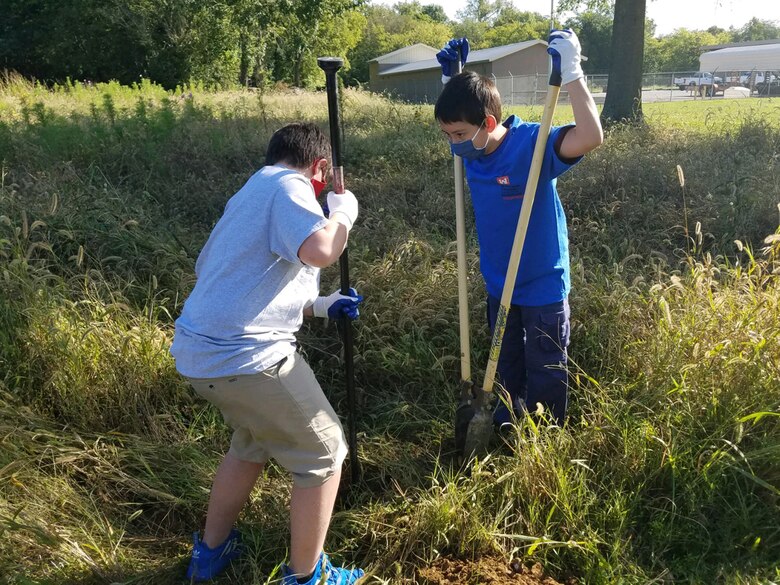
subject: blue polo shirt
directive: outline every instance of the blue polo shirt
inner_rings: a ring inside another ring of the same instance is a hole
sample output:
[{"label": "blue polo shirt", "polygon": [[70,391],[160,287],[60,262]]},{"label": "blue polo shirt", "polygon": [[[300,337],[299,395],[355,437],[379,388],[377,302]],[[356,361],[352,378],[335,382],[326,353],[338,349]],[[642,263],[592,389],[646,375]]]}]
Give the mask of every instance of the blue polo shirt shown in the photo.
[{"label": "blue polo shirt", "polygon": [[[492,153],[473,160],[464,160],[466,175],[471,193],[480,250],[480,263],[488,294],[497,298],[501,297],[534,147],[541,126],[536,123],[527,123],[513,115],[504,122],[507,132],[499,147]],[[570,270],[566,219],[556,188],[556,178],[582,159],[563,160],[556,154],[554,146],[563,127],[553,127],[550,132],[512,299],[514,305],[539,306],[559,302],[567,297],[570,289]]]}]

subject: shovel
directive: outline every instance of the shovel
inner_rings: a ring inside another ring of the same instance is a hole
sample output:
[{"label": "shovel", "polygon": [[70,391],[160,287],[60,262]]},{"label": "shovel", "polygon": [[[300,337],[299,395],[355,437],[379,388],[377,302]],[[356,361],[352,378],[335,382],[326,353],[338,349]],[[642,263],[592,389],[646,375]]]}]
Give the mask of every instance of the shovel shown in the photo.
[{"label": "shovel", "polygon": [[[464,453],[466,437],[469,422],[473,416],[473,411],[469,410],[474,398],[474,385],[471,378],[470,335],[466,249],[465,208],[464,181],[464,170],[462,158],[455,154],[454,159],[455,193],[456,203],[456,233],[459,315],[460,355],[461,366],[460,397],[455,419],[455,442],[458,453]],[[463,411],[472,413],[467,416]]]},{"label": "shovel", "polygon": [[462,398],[456,412],[455,430],[456,434],[456,445],[463,444],[461,454],[465,459],[486,452],[492,435],[493,427],[492,409],[490,399],[495,381],[497,367],[521,256],[537,188],[545,151],[560,90],[561,82],[560,70],[553,68],[550,75],[542,120],[534,150],[510,257],[491,344],[488,362],[482,387]]},{"label": "shovel", "polygon": [[[334,192],[340,194],[345,192],[343,169],[340,114],[336,73],[343,65],[343,59],[336,57],[321,57],[317,59],[319,67],[325,72],[332,157],[332,177]],[[356,427],[356,396],[354,374],[354,352],[352,324],[348,317],[343,317],[341,322],[343,339],[348,415],[348,437],[351,477],[353,484],[359,483],[361,471],[358,457]],[[350,285],[348,251],[346,247],[339,258],[341,294],[349,296]]]},{"label": "shovel", "polygon": [[[463,416],[463,409],[467,410],[474,399],[474,386],[471,376],[470,331],[468,301],[468,289],[466,251],[464,168],[462,158],[454,154],[454,173],[455,195],[457,268],[460,352],[461,376],[459,391],[460,399],[456,410],[455,427],[455,441],[457,452],[463,454],[465,447],[465,440],[469,422],[473,416],[473,410],[470,416]],[[462,67],[460,49],[458,49],[457,73],[461,73]]]}]

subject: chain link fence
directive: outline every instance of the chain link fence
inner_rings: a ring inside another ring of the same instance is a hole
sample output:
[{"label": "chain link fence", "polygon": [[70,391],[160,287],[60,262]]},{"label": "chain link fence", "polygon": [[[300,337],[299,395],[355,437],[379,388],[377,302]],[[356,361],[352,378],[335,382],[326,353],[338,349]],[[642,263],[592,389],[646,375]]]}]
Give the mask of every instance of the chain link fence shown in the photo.
[{"label": "chain link fence", "polygon": [[[643,75],[642,88],[642,102],[661,102],[686,101],[698,99],[716,99],[724,97],[724,91],[730,87],[742,87],[741,96],[774,95],[777,91],[756,80],[764,79],[762,75],[739,73],[715,73],[721,80],[714,89],[710,84],[697,84],[695,80],[701,81],[701,73],[687,71],[650,73]],[[533,74],[535,75],[491,76],[499,91],[504,105],[536,105],[544,103],[547,88],[548,78],[547,74]],[[387,92],[405,101],[416,103],[435,103],[442,87],[438,80],[398,80],[393,89]],[[603,103],[608,85],[608,75],[586,75],[586,83],[596,102]],[[568,99],[568,92],[562,91],[560,95],[560,101],[565,103]]]}]

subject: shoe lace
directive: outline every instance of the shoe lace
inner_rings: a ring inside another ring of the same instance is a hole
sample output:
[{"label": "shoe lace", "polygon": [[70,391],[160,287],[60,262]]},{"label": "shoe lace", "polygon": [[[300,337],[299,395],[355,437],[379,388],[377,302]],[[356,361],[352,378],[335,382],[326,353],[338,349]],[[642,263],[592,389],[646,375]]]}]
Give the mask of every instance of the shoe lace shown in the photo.
[{"label": "shoe lace", "polygon": [[361,569],[336,568],[332,565],[329,558],[325,556],[322,569],[322,575],[323,579],[319,582],[323,585],[350,585],[363,575]]}]

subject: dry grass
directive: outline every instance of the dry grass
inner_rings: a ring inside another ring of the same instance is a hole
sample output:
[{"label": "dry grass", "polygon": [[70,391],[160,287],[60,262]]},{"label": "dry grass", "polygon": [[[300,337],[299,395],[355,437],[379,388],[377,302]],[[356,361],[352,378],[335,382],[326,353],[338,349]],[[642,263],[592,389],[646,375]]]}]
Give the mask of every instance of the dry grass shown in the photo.
[{"label": "dry grass", "polygon": [[[427,106],[404,105],[349,90],[343,94],[347,183],[361,197],[361,217],[350,244],[353,278],[366,300],[356,331],[360,455],[366,480],[343,493],[327,546],[336,557],[371,569],[374,583],[416,583],[420,569],[446,554],[466,559],[484,555],[539,561],[554,576],[575,574],[586,584],[669,582],[763,584],[777,580],[780,474],[778,237],[777,224],[779,132],[774,100],[740,100],[742,110],[648,108],[649,127],[613,131],[604,146],[559,182],[570,221],[573,258],[572,415],[566,430],[526,421],[466,476],[453,469],[451,427],[459,369],[451,161]],[[324,94],[204,93],[193,87],[169,95],[152,86],[63,87],[52,93],[11,78],[0,88],[0,579],[11,584],[180,583],[192,531],[200,527],[212,474],[230,435],[216,413],[186,390],[167,352],[173,321],[193,282],[193,262],[226,200],[261,163],[269,132],[287,120],[306,117],[327,126]],[[271,466],[240,521],[250,553],[222,582],[269,583],[286,554],[288,482],[283,471]],[[334,329],[314,324],[301,333],[308,357],[339,413],[346,411],[339,341]],[[470,300],[476,367],[485,362],[488,342],[474,231],[470,224]],[[323,275],[325,289],[337,282],[334,270]],[[683,192],[677,173],[678,164],[687,176]]]}]

